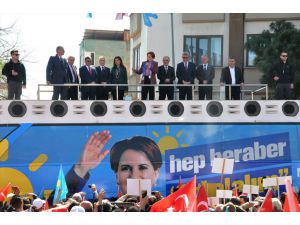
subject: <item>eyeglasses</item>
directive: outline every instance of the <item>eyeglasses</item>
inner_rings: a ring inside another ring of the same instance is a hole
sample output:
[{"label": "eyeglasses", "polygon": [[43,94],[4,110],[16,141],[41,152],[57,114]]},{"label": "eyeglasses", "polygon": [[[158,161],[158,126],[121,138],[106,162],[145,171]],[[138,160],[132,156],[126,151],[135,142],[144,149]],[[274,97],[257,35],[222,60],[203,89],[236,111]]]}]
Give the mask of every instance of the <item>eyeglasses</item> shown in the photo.
[{"label": "eyeglasses", "polygon": [[91,60],[86,60],[86,62],[91,62]]},{"label": "eyeglasses", "polygon": [[12,55],[18,56],[21,55],[16,53]]},{"label": "eyeglasses", "polygon": [[288,57],[288,55],[281,55],[281,57]]}]

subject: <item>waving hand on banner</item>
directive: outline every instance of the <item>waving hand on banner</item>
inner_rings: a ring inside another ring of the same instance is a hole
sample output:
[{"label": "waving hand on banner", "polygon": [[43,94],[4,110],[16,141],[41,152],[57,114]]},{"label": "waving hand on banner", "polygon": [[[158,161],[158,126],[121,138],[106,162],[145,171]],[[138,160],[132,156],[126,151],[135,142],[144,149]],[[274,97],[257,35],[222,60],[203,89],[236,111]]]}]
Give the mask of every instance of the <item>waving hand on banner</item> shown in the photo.
[{"label": "waving hand on banner", "polygon": [[111,136],[109,132],[110,131],[105,130],[100,133],[99,132],[95,132],[89,139],[85,145],[81,154],[80,160],[79,161],[76,165],[74,169],[77,174],[81,177],[84,177],[88,172],[90,170],[98,166],[99,164],[105,157],[109,152],[108,150],[102,150],[105,144],[110,140]]}]

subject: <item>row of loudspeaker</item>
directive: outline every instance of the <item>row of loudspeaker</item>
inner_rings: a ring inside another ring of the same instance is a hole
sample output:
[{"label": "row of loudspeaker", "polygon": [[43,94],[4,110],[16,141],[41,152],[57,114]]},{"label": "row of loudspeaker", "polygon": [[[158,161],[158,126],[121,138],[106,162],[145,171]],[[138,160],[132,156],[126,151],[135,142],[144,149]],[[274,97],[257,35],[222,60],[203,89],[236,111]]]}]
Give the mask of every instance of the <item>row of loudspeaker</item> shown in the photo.
[{"label": "row of loudspeaker", "polygon": [[[14,101],[9,104],[8,110],[9,114],[13,117],[22,117],[27,113],[27,108],[25,104],[21,101]],[[58,117],[63,117],[67,114],[68,110],[68,105],[63,101],[53,101],[50,107],[50,111],[53,116]],[[96,101],[91,104],[90,109],[91,113],[96,117],[106,116],[107,111],[107,106],[105,102],[101,101]],[[212,101],[207,104],[206,110],[209,116],[214,117],[218,117],[222,115],[223,111],[223,106],[220,102],[216,101]],[[146,105],[141,101],[135,101],[130,104],[129,110],[133,117],[142,117],[146,112]],[[170,116],[175,117],[179,117],[183,115],[184,111],[184,106],[181,102],[177,101],[169,102],[168,108],[168,112]],[[282,106],[282,111],[285,116],[296,116],[299,112],[299,107],[297,103],[292,101],[286,101]],[[245,104],[244,109],[246,115],[251,116],[257,116],[261,113],[261,108],[260,104],[256,101],[249,101]]]}]

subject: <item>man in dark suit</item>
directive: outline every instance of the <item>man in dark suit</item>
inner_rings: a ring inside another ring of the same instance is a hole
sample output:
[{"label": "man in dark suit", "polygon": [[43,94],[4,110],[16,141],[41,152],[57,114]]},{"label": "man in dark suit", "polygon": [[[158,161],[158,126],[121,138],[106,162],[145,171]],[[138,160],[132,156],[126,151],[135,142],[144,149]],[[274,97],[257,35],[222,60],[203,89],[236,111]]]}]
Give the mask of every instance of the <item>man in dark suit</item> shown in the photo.
[{"label": "man in dark suit", "polygon": [[[189,54],[186,52],[185,51],[182,55],[183,62],[177,64],[176,73],[176,75],[178,79],[178,84],[188,85],[193,84],[194,84],[194,80],[196,75],[196,67],[194,63],[190,62],[189,61]],[[185,100],[186,97],[187,99],[188,100],[192,100],[193,96],[192,91],[192,86],[183,86],[179,87],[179,99],[181,100]]]},{"label": "man in dark suit", "polygon": [[[110,70],[109,68],[105,66],[105,58],[104,56],[100,56],[99,59],[99,65],[100,66],[96,67],[97,76],[96,81],[97,84],[108,84],[110,79]],[[103,86],[99,86],[101,87],[96,87],[96,99],[99,100],[108,100],[109,88],[110,87]]]},{"label": "man in dark suit", "polygon": [[[77,68],[74,65],[75,57],[71,56],[69,56],[68,59],[68,73],[69,79],[71,84],[79,84],[79,80],[77,72]],[[69,94],[68,99],[74,100],[78,100],[78,91],[79,87],[77,86],[70,86],[69,89]]]},{"label": "man in dark suit", "polygon": [[[85,65],[80,68],[79,71],[79,75],[81,79],[81,84],[95,84],[97,75],[97,73],[95,69],[91,67],[91,64],[92,62],[90,57],[85,57]],[[95,100],[96,90],[96,88],[95,87],[87,86],[82,86],[81,89],[81,99],[84,100]]]},{"label": "man in dark suit", "polygon": [[[227,84],[238,85],[240,86],[226,86],[225,91],[226,96],[226,100],[232,100],[230,99],[236,100],[240,100],[241,88],[243,86],[244,82],[244,77],[241,69],[235,65],[236,63],[235,59],[233,58],[229,58],[228,65],[229,66],[222,69],[222,70],[220,82],[221,84],[222,85]],[[229,92],[229,88],[231,88],[231,98]]]},{"label": "man in dark suit", "polygon": [[[69,83],[69,77],[67,71],[68,67],[66,59],[62,58],[65,52],[63,47],[59,45],[56,49],[56,56],[51,56],[49,59],[48,64],[46,70],[46,74],[47,84],[62,84]],[[63,100],[67,100],[68,98],[68,87],[66,86],[54,86],[53,89],[53,93],[52,100],[58,100],[60,94],[60,99]]]},{"label": "man in dark suit", "polygon": [[[159,84],[164,84],[173,85],[173,81],[175,80],[175,71],[173,67],[169,66],[170,59],[168,56],[164,56],[166,57],[163,57],[163,65],[159,67],[158,66],[158,71],[157,75],[159,80],[160,80]],[[174,98],[174,88],[173,86],[167,87],[169,86],[160,86],[159,89],[159,100],[165,100],[165,99],[167,95],[168,100],[173,100]]]},{"label": "man in dark suit", "polygon": [[[202,54],[201,59],[202,64],[197,67],[197,71],[196,75],[199,81],[199,84],[203,84],[204,85],[208,84],[212,84],[215,76],[215,71],[213,66],[209,64],[208,63],[208,57],[207,55],[203,55]],[[211,100],[212,98],[212,86],[199,86],[199,100],[204,100],[206,96],[206,100]]]}]

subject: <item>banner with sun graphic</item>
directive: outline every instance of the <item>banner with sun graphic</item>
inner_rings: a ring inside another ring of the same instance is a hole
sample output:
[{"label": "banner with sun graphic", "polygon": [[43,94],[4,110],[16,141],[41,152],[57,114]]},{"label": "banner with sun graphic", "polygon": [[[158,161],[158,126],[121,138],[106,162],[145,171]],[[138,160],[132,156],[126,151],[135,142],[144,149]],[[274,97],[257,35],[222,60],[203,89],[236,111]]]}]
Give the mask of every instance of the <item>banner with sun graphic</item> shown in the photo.
[{"label": "banner with sun graphic", "polygon": [[[299,149],[300,125],[286,124],[240,124],[236,125],[220,124],[163,124],[91,125],[87,124],[71,125],[51,125],[22,124],[13,126],[7,125],[0,126],[0,187],[4,187],[8,182],[19,187],[22,193],[33,192],[39,195],[47,195],[55,189],[61,164],[65,175],[69,193],[85,191],[90,198],[92,193],[88,186],[96,183],[97,189],[104,188],[108,197],[117,196],[118,192],[126,192],[126,178],[132,178],[151,179],[153,190],[159,191],[164,195],[169,194],[177,185],[180,177],[183,184],[196,174],[198,186],[201,182],[207,187],[209,196],[214,196],[216,188],[232,188],[236,185],[241,190],[243,184],[259,185],[263,192],[261,184],[263,177],[293,175],[293,186],[300,186]],[[224,176],[224,182],[220,185],[220,175],[211,173],[211,162],[213,157],[235,158],[234,174]]]}]

